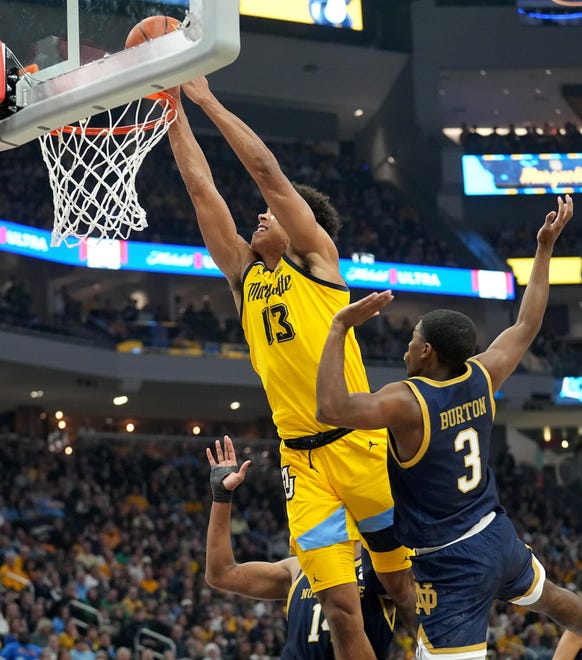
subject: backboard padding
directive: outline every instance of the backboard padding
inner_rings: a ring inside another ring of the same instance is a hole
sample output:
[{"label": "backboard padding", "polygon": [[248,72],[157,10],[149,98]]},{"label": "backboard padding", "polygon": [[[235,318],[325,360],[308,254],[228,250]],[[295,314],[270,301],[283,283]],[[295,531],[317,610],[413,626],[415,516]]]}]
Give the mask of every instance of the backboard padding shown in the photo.
[{"label": "backboard padding", "polygon": [[[201,15],[201,22],[193,20],[185,28],[127,50],[120,51],[83,64],[83,48],[76,44],[63,61],[41,70],[31,85],[24,78],[19,81],[17,88],[17,102],[23,109],[0,121],[0,151],[12,148],[33,140],[43,133],[129,102],[224,67],[235,60],[240,50],[238,0],[191,0],[190,16]],[[68,29],[74,19],[68,7]],[[4,39],[9,49],[9,40]]]}]

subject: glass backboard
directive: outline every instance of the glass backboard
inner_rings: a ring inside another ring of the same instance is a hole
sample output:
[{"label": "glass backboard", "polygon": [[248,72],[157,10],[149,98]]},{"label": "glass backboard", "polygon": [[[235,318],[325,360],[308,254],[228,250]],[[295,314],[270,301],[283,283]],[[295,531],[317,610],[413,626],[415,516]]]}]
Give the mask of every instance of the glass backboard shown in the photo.
[{"label": "glass backboard", "polygon": [[[11,85],[0,107],[0,150],[9,149],[29,141],[48,131],[134,100],[219,69],[235,60],[240,49],[239,0],[191,0],[187,3],[155,2],[148,0],[0,0],[0,42],[4,43],[7,86]],[[184,28],[130,49],[125,50],[125,40],[131,29],[144,18],[154,15],[170,15],[183,23]]]}]

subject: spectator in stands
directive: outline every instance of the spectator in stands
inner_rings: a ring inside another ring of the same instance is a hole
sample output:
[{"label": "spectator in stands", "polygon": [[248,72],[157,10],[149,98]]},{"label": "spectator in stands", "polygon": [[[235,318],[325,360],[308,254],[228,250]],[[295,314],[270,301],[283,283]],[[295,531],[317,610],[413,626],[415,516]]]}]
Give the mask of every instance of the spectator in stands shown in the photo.
[{"label": "spectator in stands", "polygon": [[525,660],[551,660],[553,656],[553,648],[548,648],[542,644],[538,632],[530,625],[525,631],[523,637],[523,641],[525,645],[525,649],[523,655]]},{"label": "spectator in stands", "polygon": [[504,657],[520,657],[524,655],[525,651],[524,643],[511,624],[507,624],[503,633],[499,637],[496,646],[497,652]]},{"label": "spectator in stands", "polygon": [[30,636],[30,642],[38,646],[43,647],[47,646],[50,638],[53,632],[52,623],[47,617],[42,616],[37,620],[35,629],[33,631]]},{"label": "spectator in stands", "polygon": [[0,652],[0,658],[4,658],[7,660],[21,660],[24,658],[40,658],[42,651],[41,647],[31,643],[28,633],[23,631],[18,635],[18,639],[15,641],[7,644]]},{"label": "spectator in stands", "polygon": [[5,553],[4,562],[0,567],[0,579],[4,588],[14,590],[21,593],[26,587],[30,580],[29,575],[22,569],[22,558],[15,552],[10,550]]},{"label": "spectator in stands", "polygon": [[90,645],[85,637],[81,635],[76,639],[75,644],[71,652],[71,660],[95,660],[95,652],[91,649]]}]

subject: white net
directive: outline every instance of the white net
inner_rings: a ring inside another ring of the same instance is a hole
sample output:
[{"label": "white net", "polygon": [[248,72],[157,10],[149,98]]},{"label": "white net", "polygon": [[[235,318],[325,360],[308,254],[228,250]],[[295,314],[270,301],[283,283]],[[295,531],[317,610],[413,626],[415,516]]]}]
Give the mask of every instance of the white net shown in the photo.
[{"label": "white net", "polygon": [[[136,177],[144,158],[166,133],[176,116],[174,99],[163,92],[131,103],[126,106],[83,121],[76,125],[64,127],[38,137],[43,157],[48,170],[54,205],[54,225],[51,241],[52,247],[63,243],[71,246],[91,237],[97,239],[127,239],[132,230],[140,231],[147,227],[146,213],[139,203],[136,187]],[[94,119],[107,126],[95,127],[90,124]]]}]

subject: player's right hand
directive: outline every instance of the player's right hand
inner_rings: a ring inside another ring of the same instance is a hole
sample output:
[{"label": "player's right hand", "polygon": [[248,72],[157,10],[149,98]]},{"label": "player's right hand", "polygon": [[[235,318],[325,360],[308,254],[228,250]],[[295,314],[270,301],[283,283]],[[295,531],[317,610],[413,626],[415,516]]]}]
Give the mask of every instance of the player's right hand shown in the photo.
[{"label": "player's right hand", "polygon": [[394,297],[391,290],[387,290],[380,292],[375,292],[343,308],[334,316],[334,322],[341,323],[347,330],[351,327],[358,326],[374,316],[378,315],[381,309],[388,305],[393,301]]},{"label": "player's right hand", "polygon": [[212,95],[208,82],[205,76],[200,77],[182,84],[182,89],[188,98],[195,103],[199,104]]},{"label": "player's right hand", "polygon": [[235,470],[226,475],[222,480],[222,485],[228,490],[233,491],[244,481],[248,467],[252,464],[250,460],[245,460],[237,471],[236,468],[238,464],[233,442],[229,436],[225,434],[224,439],[224,449],[221,445],[220,439],[215,441],[215,445],[216,459],[215,459],[211,449],[207,447],[206,454],[211,468],[222,467],[229,467]]}]

